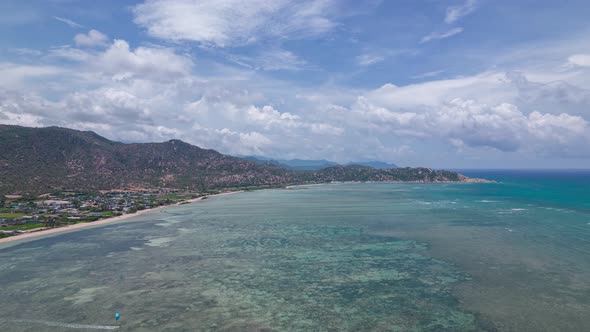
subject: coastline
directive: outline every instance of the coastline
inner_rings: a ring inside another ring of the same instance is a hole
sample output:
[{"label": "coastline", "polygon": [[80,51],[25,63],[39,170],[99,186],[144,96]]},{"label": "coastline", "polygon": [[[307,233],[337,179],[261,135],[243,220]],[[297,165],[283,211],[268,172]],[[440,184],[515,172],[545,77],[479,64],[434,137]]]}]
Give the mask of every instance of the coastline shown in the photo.
[{"label": "coastline", "polygon": [[41,230],[29,232],[0,239],[0,245],[4,245],[8,243],[29,240],[33,240],[41,237],[63,233],[71,232],[85,228],[96,227],[117,222],[141,215],[150,212],[158,211],[163,209],[188,203],[194,203],[202,200],[206,197],[207,198],[222,196],[244,192],[244,190],[239,190],[237,191],[232,191],[215,194],[207,195],[184,201],[168,205],[164,205],[118,216],[107,218],[92,222],[86,222],[54,228],[48,228]]},{"label": "coastline", "polygon": [[[166,208],[200,201],[206,198],[233,194],[245,192],[245,190],[237,190],[202,196],[192,199],[179,202],[173,204],[160,206],[118,216],[107,218],[92,222],[86,222],[55,228],[47,228],[40,230],[35,230],[21,234],[0,239],[0,250],[4,244],[20,241],[33,240],[40,237],[75,231],[83,228],[96,227],[128,219],[149,212],[158,211]],[[293,189],[333,184],[375,183],[462,183],[466,184],[481,183],[497,183],[496,181],[474,178],[466,178],[459,181],[433,181],[429,182],[423,181],[342,181],[327,183],[314,183],[287,185],[283,189]]]}]

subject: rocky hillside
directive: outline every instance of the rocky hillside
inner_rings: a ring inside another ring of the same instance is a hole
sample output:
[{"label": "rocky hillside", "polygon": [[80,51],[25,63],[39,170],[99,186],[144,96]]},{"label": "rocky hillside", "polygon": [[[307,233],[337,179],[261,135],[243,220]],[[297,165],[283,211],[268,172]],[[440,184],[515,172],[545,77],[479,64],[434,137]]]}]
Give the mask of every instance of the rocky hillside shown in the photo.
[{"label": "rocky hillside", "polygon": [[77,190],[86,191],[127,188],[152,188],[161,187],[196,190],[203,190],[217,188],[341,181],[464,181],[463,177],[454,172],[438,171],[422,168],[409,168],[378,170],[370,167],[354,166],[337,166],[315,171],[296,171],[283,168],[278,165],[257,163],[249,160],[224,155],[216,151],[203,149],[178,140],[172,140],[161,143],[139,143],[127,144],[111,141],[92,132],[55,127],[40,128],[0,125],[0,193],[43,193],[58,190]]},{"label": "rocky hillside", "polygon": [[93,190],[132,187],[159,187],[182,188],[197,190],[215,187],[236,187],[250,185],[269,185],[295,182],[293,176],[281,168],[270,165],[261,165],[242,159],[223,155],[213,150],[206,150],[175,139],[161,143],[127,144],[111,141],[94,133],[55,127],[41,128],[30,128],[14,126],[0,125],[0,192],[46,192],[58,189]]}]

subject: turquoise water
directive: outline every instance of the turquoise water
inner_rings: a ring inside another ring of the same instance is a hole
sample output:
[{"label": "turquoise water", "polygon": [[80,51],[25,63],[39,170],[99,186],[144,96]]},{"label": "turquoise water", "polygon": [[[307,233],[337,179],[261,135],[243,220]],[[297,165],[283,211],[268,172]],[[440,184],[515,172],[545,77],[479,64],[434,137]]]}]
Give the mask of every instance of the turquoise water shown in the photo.
[{"label": "turquoise water", "polygon": [[[225,196],[145,214],[125,222],[0,247],[0,329],[10,331],[69,331],[77,329],[115,329],[127,331],[589,331],[590,323],[590,173],[489,172],[469,174],[501,180],[499,184],[343,184],[301,187],[285,190],[266,190]],[[115,322],[114,313],[121,312],[121,319]]]}]

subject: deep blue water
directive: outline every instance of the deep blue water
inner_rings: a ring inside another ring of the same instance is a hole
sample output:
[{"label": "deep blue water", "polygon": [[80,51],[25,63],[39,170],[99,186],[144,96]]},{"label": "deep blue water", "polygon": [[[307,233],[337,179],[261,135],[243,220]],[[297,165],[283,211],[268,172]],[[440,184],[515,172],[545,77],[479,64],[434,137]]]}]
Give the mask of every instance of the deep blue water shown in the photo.
[{"label": "deep blue water", "polygon": [[578,209],[590,209],[590,170],[581,170],[570,169],[566,170],[456,170],[465,175],[471,177],[482,178],[499,181],[503,186],[494,186],[486,188],[492,194],[507,197],[515,197],[537,203],[548,203],[566,207],[572,207]]}]

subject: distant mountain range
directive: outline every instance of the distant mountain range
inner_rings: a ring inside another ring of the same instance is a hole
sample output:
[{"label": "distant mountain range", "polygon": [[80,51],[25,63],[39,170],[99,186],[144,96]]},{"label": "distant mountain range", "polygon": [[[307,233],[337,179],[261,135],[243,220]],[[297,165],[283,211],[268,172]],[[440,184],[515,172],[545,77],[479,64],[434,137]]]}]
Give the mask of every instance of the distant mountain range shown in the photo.
[{"label": "distant mountain range", "polygon": [[258,186],[270,186],[341,181],[420,181],[429,182],[452,181],[467,181],[468,179],[456,172],[418,168],[375,169],[367,166],[351,165],[334,165],[322,161],[318,162],[300,161],[291,163],[299,167],[328,166],[319,170],[299,170],[285,167],[279,162],[272,161],[264,162],[224,155],[214,150],[203,149],[179,140],[171,140],[160,143],[135,143],[127,144],[109,140],[90,131],[81,131],[58,127],[34,128],[6,125],[0,125],[0,194],[15,193],[27,193],[36,194],[62,190],[89,191],[131,188],[171,188],[201,191],[212,189]]},{"label": "distant mountain range", "polygon": [[256,162],[260,164],[272,164],[294,170],[319,170],[327,167],[340,166],[347,166],[354,165],[371,167],[377,169],[385,169],[398,168],[397,165],[379,161],[351,162],[345,164],[341,164],[331,161],[323,159],[321,160],[315,160],[293,159],[289,160],[279,159],[275,159],[259,156],[239,156],[239,157]]},{"label": "distant mountain range", "polygon": [[346,165],[357,165],[371,167],[377,169],[381,169],[400,168],[396,164],[383,162],[381,161],[368,161],[364,162],[351,162]]}]

